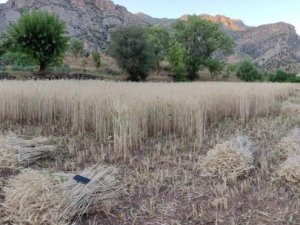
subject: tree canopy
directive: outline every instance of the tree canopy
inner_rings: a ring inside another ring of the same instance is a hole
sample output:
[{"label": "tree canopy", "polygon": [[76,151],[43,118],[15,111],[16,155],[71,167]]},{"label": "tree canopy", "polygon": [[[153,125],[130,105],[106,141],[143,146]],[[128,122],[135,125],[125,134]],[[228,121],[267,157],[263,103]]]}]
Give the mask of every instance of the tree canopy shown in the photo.
[{"label": "tree canopy", "polygon": [[175,31],[174,38],[179,43],[186,49],[187,55],[185,63],[187,72],[187,76],[189,80],[195,80],[197,77],[197,73],[201,65],[204,65],[206,60],[210,59],[214,53],[219,52],[226,54],[231,54],[233,46],[233,42],[231,38],[224,33],[220,28],[218,24],[202,19],[197,16],[189,16],[187,20],[179,20],[175,23],[173,27]]},{"label": "tree canopy", "polygon": [[45,70],[49,64],[56,64],[62,61],[63,58],[68,46],[68,38],[66,35],[66,26],[64,22],[60,20],[56,14],[40,11],[30,11],[24,13],[16,23],[9,26],[4,36],[2,44],[3,48],[10,52],[17,52],[26,55],[34,60],[39,64],[41,72]]},{"label": "tree canopy", "polygon": [[142,81],[146,79],[150,72],[153,67],[155,56],[154,57],[153,47],[151,46],[148,34],[146,28],[138,26],[129,26],[127,27],[122,27],[115,30],[111,33],[111,42],[108,47],[108,51],[112,57],[114,57],[121,68],[125,70],[129,75],[129,79],[133,81]]}]

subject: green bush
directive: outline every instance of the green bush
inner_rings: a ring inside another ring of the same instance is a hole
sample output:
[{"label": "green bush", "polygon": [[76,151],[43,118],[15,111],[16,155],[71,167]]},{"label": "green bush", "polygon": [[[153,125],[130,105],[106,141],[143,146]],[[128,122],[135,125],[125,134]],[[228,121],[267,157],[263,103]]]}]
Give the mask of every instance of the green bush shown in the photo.
[{"label": "green bush", "polygon": [[69,50],[76,58],[77,59],[80,54],[83,54],[84,50],[84,44],[80,39],[76,38],[72,38],[70,41],[69,46]]},{"label": "green bush", "polygon": [[178,43],[175,43],[169,51],[168,58],[169,61],[171,66],[171,70],[174,76],[174,80],[178,82],[185,81],[187,80],[185,63],[186,53],[185,48],[184,50],[183,46]]},{"label": "green bush", "polygon": [[238,66],[236,72],[236,76],[242,80],[244,81],[251,82],[256,81],[260,81],[262,80],[262,76],[261,74],[254,64],[250,61],[242,61]]},{"label": "green bush", "polygon": [[226,65],[222,62],[216,59],[210,59],[206,61],[205,65],[208,69],[211,75],[212,80],[215,80],[218,76],[223,70],[225,66]]},{"label": "green bush", "polygon": [[297,74],[293,73],[288,73],[281,70],[277,70],[275,74],[270,74],[269,77],[269,81],[274,82],[300,82],[300,78],[295,75]]},{"label": "green bush", "polygon": [[93,51],[92,54],[93,61],[95,66],[98,71],[101,66],[101,54],[97,51]]}]

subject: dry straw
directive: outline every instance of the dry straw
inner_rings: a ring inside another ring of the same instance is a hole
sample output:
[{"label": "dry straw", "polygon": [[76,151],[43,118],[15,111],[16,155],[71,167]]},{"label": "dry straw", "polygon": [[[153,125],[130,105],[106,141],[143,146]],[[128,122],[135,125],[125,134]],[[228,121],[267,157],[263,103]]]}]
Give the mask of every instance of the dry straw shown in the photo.
[{"label": "dry straw", "polygon": [[116,167],[111,167],[98,165],[83,171],[80,175],[85,176],[91,179],[91,183],[85,184],[77,183],[73,178],[73,174],[52,174],[48,172],[37,171],[29,169],[24,171],[19,175],[9,180],[7,185],[4,189],[5,201],[3,205],[6,214],[2,221],[3,222],[9,221],[13,224],[48,225],[56,224],[61,225],[80,220],[83,215],[94,209],[96,205],[101,207],[106,200],[116,198],[124,191],[124,187],[116,177],[117,171]]},{"label": "dry straw", "polygon": [[239,177],[247,175],[249,171],[253,168],[252,163],[253,165],[253,160],[251,146],[251,142],[245,137],[239,137],[233,140],[220,144],[216,145],[216,147],[212,150],[210,150],[201,165],[202,175],[208,177],[217,177],[221,178],[225,180],[234,180]]},{"label": "dry straw", "polygon": [[1,135],[0,140],[0,169],[18,169],[22,167],[26,167],[38,161],[38,160],[45,159],[52,156],[52,155],[58,148],[54,145],[50,145],[51,139],[44,137],[39,137],[27,140],[17,136],[11,132],[9,135]]}]

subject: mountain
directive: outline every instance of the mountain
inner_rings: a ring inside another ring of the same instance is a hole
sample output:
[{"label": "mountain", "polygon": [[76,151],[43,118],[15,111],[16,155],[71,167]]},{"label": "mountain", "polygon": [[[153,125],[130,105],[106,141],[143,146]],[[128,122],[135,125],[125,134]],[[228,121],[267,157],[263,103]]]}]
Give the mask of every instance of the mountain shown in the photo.
[{"label": "mountain", "polygon": [[[66,22],[70,36],[75,36],[84,40],[86,48],[90,49],[104,49],[109,41],[109,31],[118,26],[125,26],[130,24],[149,25],[161,25],[166,27],[171,31],[171,25],[177,20],[165,18],[160,19],[152,17],[143,13],[131,14],[125,7],[115,4],[110,0],[14,0],[10,0],[5,4],[0,4],[0,32],[3,31],[8,24],[17,20],[24,11],[30,9],[39,9],[58,13],[61,19]],[[256,27],[250,27],[244,24],[242,20],[232,19],[223,15],[212,16],[203,14],[198,16],[204,19],[220,24],[223,30],[231,36],[235,42],[235,53],[226,59],[230,62],[238,62],[244,59],[250,59],[257,63],[258,66],[266,70],[271,70],[282,69],[293,72],[300,72],[300,38],[292,25],[285,23],[270,24]],[[186,20],[188,16],[183,16],[179,19]]]},{"label": "mountain", "polygon": [[300,72],[300,38],[297,34],[294,26],[286,23],[281,22],[279,23],[264,25],[249,29],[243,32],[239,32],[235,39],[236,47],[235,55],[240,58],[242,54],[250,58],[256,62],[258,66],[264,69],[269,70],[282,69],[287,71],[296,72]]},{"label": "mountain", "polygon": [[161,18],[154,18],[148,15],[141,12],[140,13],[136,13],[135,16],[139,18],[141,20],[150,25],[159,25],[170,28],[171,26],[176,20],[177,19]]},{"label": "mountain", "polygon": [[56,12],[60,17],[63,20],[67,23],[69,35],[78,37],[85,41],[86,48],[104,48],[109,40],[109,31],[118,26],[122,26],[130,24],[145,24],[143,21],[128,11],[125,7],[115,4],[109,0],[10,0],[5,4],[0,4],[0,31],[3,31],[8,24],[17,20],[24,10],[33,9],[38,9],[51,12]]}]

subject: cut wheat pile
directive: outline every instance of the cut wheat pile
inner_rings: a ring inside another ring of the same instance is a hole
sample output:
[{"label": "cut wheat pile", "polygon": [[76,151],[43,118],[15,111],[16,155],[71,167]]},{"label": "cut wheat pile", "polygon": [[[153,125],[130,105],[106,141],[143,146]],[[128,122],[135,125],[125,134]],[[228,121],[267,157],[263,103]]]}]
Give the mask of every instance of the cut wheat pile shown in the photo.
[{"label": "cut wheat pile", "polygon": [[252,165],[253,161],[251,149],[251,143],[247,138],[243,137],[239,137],[235,139],[221,144],[216,145],[215,149],[209,151],[206,157],[201,165],[202,173],[203,176],[213,177],[217,177],[222,178],[228,180],[233,180],[239,177],[246,175],[253,167]]},{"label": "cut wheat pile", "polygon": [[297,104],[295,104],[291,102],[286,101],[286,103],[285,101],[282,105],[282,109],[281,109],[283,113],[292,114],[299,113],[300,111],[300,106]]},{"label": "cut wheat pile", "polygon": [[276,150],[278,155],[280,158],[281,159],[286,159],[291,156],[300,155],[300,130],[299,128],[295,128],[291,133],[289,136],[285,137],[278,143],[277,148]]},{"label": "cut wheat pile", "polygon": [[47,225],[57,224],[58,225],[66,225],[78,220],[86,213],[90,210],[94,210],[94,206],[103,204],[106,200],[116,198],[124,191],[124,187],[116,177],[117,171],[116,167],[100,166],[94,166],[83,171],[80,175],[88,177],[91,181],[87,184],[77,183],[73,178],[73,174],[55,174],[43,171],[38,171],[29,169],[25,170],[19,175],[9,180],[7,185],[4,189],[5,201],[3,205],[6,214],[1,223],[9,221],[14,224]]},{"label": "cut wheat pile", "polygon": [[278,171],[278,175],[280,179],[282,182],[291,186],[297,190],[298,191],[300,191],[300,155],[296,155],[298,156],[291,156],[283,163],[281,165]]},{"label": "cut wheat pile", "polygon": [[54,145],[50,145],[50,139],[45,137],[39,137],[27,140],[17,136],[18,135],[12,134],[6,135],[0,135],[0,169],[18,169],[22,167],[26,167],[38,161],[38,160],[45,159],[52,156],[52,155],[58,148]]}]

